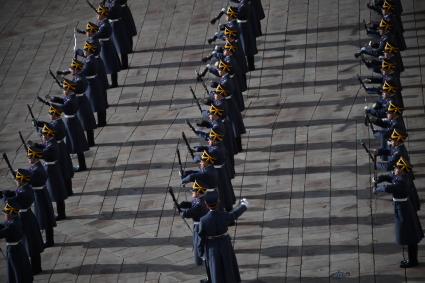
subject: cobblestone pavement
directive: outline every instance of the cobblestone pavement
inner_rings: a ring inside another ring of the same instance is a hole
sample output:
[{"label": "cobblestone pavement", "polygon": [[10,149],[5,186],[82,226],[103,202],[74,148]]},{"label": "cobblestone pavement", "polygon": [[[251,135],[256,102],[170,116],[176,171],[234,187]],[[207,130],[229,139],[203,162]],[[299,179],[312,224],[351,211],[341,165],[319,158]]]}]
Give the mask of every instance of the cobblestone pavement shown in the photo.
[{"label": "cobblestone pavement", "polygon": [[[249,75],[249,90],[245,96],[247,108],[244,114],[248,133],[243,137],[244,152],[236,156],[237,174],[234,183],[237,195],[248,198],[252,205],[231,230],[243,280],[251,282],[425,282],[425,247],[420,245],[420,267],[405,271],[398,267],[402,249],[394,243],[392,202],[388,196],[373,196],[370,191],[370,168],[368,157],[359,143],[359,138],[374,145],[361,118],[366,99],[354,75],[371,73],[352,56],[358,46],[368,41],[360,21],[371,18],[365,0],[304,0],[262,0],[267,15],[262,24],[264,35],[258,41],[259,53],[256,57],[257,70]],[[184,124],[185,118],[195,118],[198,114],[188,89],[190,84],[201,97],[204,89],[194,81],[194,70],[201,66],[200,60],[212,48],[204,43],[217,29],[208,22],[226,2],[206,0],[129,0],[139,31],[134,54],[130,55],[130,69],[119,73],[120,87],[109,91],[108,126],[95,131],[97,144],[87,155],[90,171],[76,174],[73,182],[76,194],[67,200],[68,220],[61,222],[55,230],[57,244],[42,254],[44,274],[35,277],[37,282],[195,282],[204,277],[204,270],[192,263],[191,235],[174,209],[165,187],[179,185],[175,147],[183,129],[194,145],[197,141]],[[46,118],[47,108],[36,101],[36,95],[58,94],[59,90],[47,73],[48,68],[56,70],[67,65],[72,55],[73,37],[72,31],[77,22],[81,28],[94,15],[83,0],[2,0],[0,4],[3,16],[0,20],[0,149],[8,154],[16,167],[24,164],[24,154],[17,135],[19,128],[26,137],[36,139],[25,107],[29,103],[38,117]],[[408,108],[405,115],[409,131],[408,146],[416,173],[416,185],[424,199],[425,163],[424,101],[425,57],[425,2],[421,0],[404,0],[403,19],[408,50],[403,53],[406,69],[402,77],[404,101]],[[1,162],[1,189],[12,188],[13,182],[6,177],[6,165]],[[5,282],[5,261],[0,255],[0,281]],[[187,192],[179,191],[179,200],[191,197]],[[182,156],[187,160],[187,151],[181,146]],[[367,97],[367,103],[371,103],[374,97]]]}]

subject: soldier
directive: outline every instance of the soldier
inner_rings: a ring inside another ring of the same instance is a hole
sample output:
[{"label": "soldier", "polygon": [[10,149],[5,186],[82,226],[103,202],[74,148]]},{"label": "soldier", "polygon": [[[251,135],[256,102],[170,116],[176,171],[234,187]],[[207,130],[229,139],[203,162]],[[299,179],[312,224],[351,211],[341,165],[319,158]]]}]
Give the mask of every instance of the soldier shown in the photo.
[{"label": "soldier", "polygon": [[78,162],[79,166],[75,168],[75,171],[79,172],[87,170],[84,152],[89,150],[88,142],[87,141],[82,128],[81,123],[76,115],[79,106],[78,103],[78,99],[75,94],[76,88],[77,85],[74,82],[64,78],[63,83],[63,90],[64,98],[58,97],[57,96],[49,97],[51,105],[62,110],[64,113],[64,122],[67,134],[66,139],[66,143],[69,153],[73,154],[77,154]]},{"label": "soldier", "polygon": [[198,235],[201,239],[197,246],[198,252],[201,257],[205,257],[207,268],[210,274],[210,283],[232,283],[241,281],[239,270],[235,254],[231,243],[231,239],[227,232],[229,224],[231,224],[245,212],[248,206],[248,202],[245,198],[241,200],[241,205],[231,212],[226,212],[218,210],[219,199],[217,191],[207,192],[205,199],[206,204],[210,211],[200,219]]},{"label": "soldier", "polygon": [[44,167],[46,171],[48,176],[46,185],[50,195],[51,200],[56,203],[58,216],[56,217],[56,221],[62,220],[66,218],[65,207],[65,200],[67,197],[67,192],[64,183],[60,168],[57,162],[59,158],[59,152],[58,145],[55,138],[55,132],[53,128],[48,124],[44,124],[44,125],[41,131],[43,144],[32,143],[32,141],[28,141],[29,146],[35,145],[39,147],[43,150],[41,158],[44,160]]},{"label": "soldier", "polygon": [[200,169],[198,170],[186,170],[182,172],[181,181],[182,185],[184,185],[190,182],[194,182],[195,180],[199,178],[203,180],[205,185],[210,189],[214,189],[217,188],[218,182],[218,178],[217,171],[214,167],[212,163],[209,163],[203,160],[200,160],[199,165]]},{"label": "soldier", "polygon": [[[390,145],[390,149],[382,148],[375,151],[376,156],[388,156],[389,158],[387,162],[377,162],[377,168],[386,171],[393,171],[396,165],[397,161],[401,158],[406,161],[410,163],[410,160],[408,152],[404,144],[404,142],[407,137],[407,133],[400,130],[394,129],[389,140]],[[415,177],[414,176],[413,170],[410,170],[407,175],[407,178],[409,182],[409,197],[411,202],[413,206],[416,210],[420,210],[420,201],[414,181]]]},{"label": "soldier", "polygon": [[[391,193],[393,196],[394,209],[395,213],[396,239],[397,245],[408,245],[408,260],[403,260],[399,263],[401,268],[410,268],[418,265],[418,244],[424,236],[420,222],[409,198],[409,183],[407,175],[411,170],[411,165],[406,160],[401,157],[397,162],[393,174],[389,175],[382,175],[372,181],[378,185],[374,192],[382,192]],[[384,182],[388,182],[385,184],[380,184]]]},{"label": "soldier", "polygon": [[42,236],[40,232],[40,228],[36,218],[31,209],[31,207],[34,201],[34,192],[30,184],[31,172],[25,169],[16,169],[15,181],[16,181],[17,188],[15,192],[7,191],[4,196],[8,199],[14,199],[19,207],[19,215],[22,222],[22,226],[25,237],[25,246],[30,257],[32,269],[32,274],[35,275],[42,272],[41,265],[41,258],[40,253],[44,250]]},{"label": "soldier", "polygon": [[[67,192],[68,196],[70,196],[73,194],[72,185],[72,179],[74,175],[74,171],[71,157],[70,156],[67,145],[64,142],[65,138],[67,134],[66,128],[61,116],[63,112],[62,110],[54,106],[50,106],[48,112],[51,119],[51,122],[48,123],[51,128],[55,130],[55,139],[58,145],[59,155],[59,160],[58,160],[61,170],[62,175]],[[37,133],[47,122],[42,121],[34,119],[32,124],[36,127]]]},{"label": "soldier", "polygon": [[111,75],[111,83],[110,88],[114,88],[118,86],[118,73],[121,68],[121,63],[119,58],[115,47],[111,40],[112,33],[112,29],[111,25],[108,20],[109,9],[106,8],[98,10],[97,18],[99,27],[98,31],[92,34],[92,38],[99,40],[101,46],[100,55],[102,59],[105,64],[106,73]]},{"label": "soldier", "polygon": [[98,127],[102,127],[106,126],[106,100],[100,84],[101,83],[97,77],[97,65],[95,55],[97,46],[88,41],[86,41],[84,45],[83,50],[78,49],[75,54],[80,56],[85,57],[84,67],[79,74],[82,78],[83,77],[88,80],[88,85],[86,93],[91,105],[92,111],[97,113],[98,123]]},{"label": "soldier", "polygon": [[28,162],[30,164],[29,171],[31,175],[30,180],[34,193],[34,211],[41,230],[45,230],[46,240],[44,244],[44,248],[51,247],[54,245],[54,231],[53,229],[56,225],[53,208],[49,194],[46,187],[47,178],[47,174],[43,166],[40,161],[42,157],[43,149],[37,145],[28,146],[27,156]]},{"label": "soldier", "polygon": [[63,75],[70,74],[72,75],[72,82],[76,85],[75,92],[78,101],[78,105],[77,116],[81,123],[82,127],[86,133],[87,138],[87,142],[90,147],[95,145],[94,135],[94,131],[97,127],[93,112],[91,108],[90,103],[85,93],[86,93],[88,86],[88,82],[85,78],[81,76],[81,72],[84,67],[84,63],[74,58],[73,58],[68,71],[58,71],[58,73]]},{"label": "soldier", "polygon": [[105,3],[106,6],[99,5],[97,11],[99,15],[105,9],[109,9],[108,19],[111,24],[112,30],[112,39],[117,51],[121,54],[121,65],[122,69],[128,69],[128,54],[132,52],[132,46],[129,34],[125,27],[124,23],[122,19],[122,8],[118,0],[109,0]]},{"label": "soldier", "polygon": [[128,8],[127,0],[120,0],[119,3],[122,9],[122,18],[124,23],[125,29],[128,33],[131,47],[133,46],[133,37],[137,35],[137,29],[134,20],[133,16],[129,7]]},{"label": "soldier", "polygon": [[205,204],[204,197],[205,192],[206,193],[207,189],[206,185],[202,182],[201,178],[197,178],[194,182],[192,186],[192,202],[184,201],[180,203],[181,213],[181,218],[189,218],[193,219],[193,246],[195,265],[202,265],[203,261],[201,257],[198,254],[197,246],[200,240],[198,233],[198,226],[200,218],[206,214],[208,210]]},{"label": "soldier", "polygon": [[7,200],[3,211],[5,215],[5,222],[0,224],[0,239],[5,239],[7,247],[6,252],[7,263],[8,281],[10,283],[29,283],[33,282],[33,275],[29,270],[31,269],[31,265],[29,261],[28,256],[23,243],[23,239],[24,235],[21,220],[19,216],[19,206],[14,199]]}]

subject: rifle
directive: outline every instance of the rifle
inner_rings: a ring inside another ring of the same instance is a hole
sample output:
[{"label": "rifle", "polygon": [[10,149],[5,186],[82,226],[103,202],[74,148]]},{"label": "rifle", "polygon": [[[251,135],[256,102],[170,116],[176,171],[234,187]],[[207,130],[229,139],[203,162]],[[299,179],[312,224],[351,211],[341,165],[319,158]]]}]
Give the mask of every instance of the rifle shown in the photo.
[{"label": "rifle", "polygon": [[371,130],[373,134],[376,132],[376,131],[371,121],[370,120],[369,116],[367,113],[365,116],[365,125],[370,127]]},{"label": "rifle", "polygon": [[[168,192],[171,196],[175,206],[179,213],[183,212],[182,211],[180,206],[177,201],[176,197],[175,197],[173,189],[170,187],[168,187],[167,190]],[[192,232],[192,230],[187,222],[185,218],[182,218],[184,221],[189,230]]]},{"label": "rifle", "polygon": [[181,157],[180,152],[178,146],[179,148],[179,145],[180,139],[177,144],[176,150],[177,158],[178,156],[179,170],[180,176],[184,177],[183,176],[184,172],[181,160]]},{"label": "rifle", "polygon": [[202,109],[198,99],[192,87],[191,86],[189,87],[193,97],[202,115]]},{"label": "rifle", "polygon": [[21,141],[26,151],[28,152],[28,148],[27,144],[24,139],[21,132],[19,131],[18,133]]},{"label": "rifle", "polygon": [[49,71],[49,72],[52,77],[53,78],[60,88],[62,88],[62,85],[59,81],[55,76],[51,70],[50,68]]},{"label": "rifle", "polygon": [[186,136],[184,132],[182,132],[182,137],[185,143],[190,154],[193,160],[194,156],[194,153],[192,148],[191,148]]},{"label": "rifle", "polygon": [[[28,103],[27,106],[27,107],[30,115],[33,121],[36,120],[37,120],[34,115],[32,111],[31,107]],[[39,129],[38,128],[37,121],[35,124],[36,131],[38,132]]]},{"label": "rifle", "polygon": [[210,21],[211,24],[215,24],[217,21],[218,20],[224,15],[226,11],[225,8],[222,8],[218,15],[212,19]]},{"label": "rifle", "polygon": [[11,164],[6,153],[3,153],[3,158],[5,161],[8,167],[10,172],[13,177],[14,179],[15,177],[15,172],[12,166],[11,165]]},{"label": "rifle", "polygon": [[186,122],[186,123],[192,131],[196,134],[197,134],[197,131],[196,130],[187,119]]},{"label": "rifle", "polygon": [[209,95],[209,91],[206,84],[204,80],[202,78],[201,83],[205,90],[206,94],[207,97]]},{"label": "rifle", "polygon": [[[376,158],[367,147],[363,141],[361,141],[361,144],[369,156],[373,163],[374,171],[374,178],[376,181],[377,176],[377,163]],[[374,188],[378,187],[377,186],[376,182],[374,184]]]},{"label": "rifle", "polygon": [[37,99],[42,103],[48,106],[52,106],[51,105],[50,103],[39,96],[37,96]]},{"label": "rifle", "polygon": [[357,75],[357,78],[361,85],[364,89],[367,93],[367,88],[363,82],[359,75]]},{"label": "rifle", "polygon": [[91,9],[95,11],[96,14],[98,14],[97,9],[88,1],[90,0],[86,0],[87,3]]}]

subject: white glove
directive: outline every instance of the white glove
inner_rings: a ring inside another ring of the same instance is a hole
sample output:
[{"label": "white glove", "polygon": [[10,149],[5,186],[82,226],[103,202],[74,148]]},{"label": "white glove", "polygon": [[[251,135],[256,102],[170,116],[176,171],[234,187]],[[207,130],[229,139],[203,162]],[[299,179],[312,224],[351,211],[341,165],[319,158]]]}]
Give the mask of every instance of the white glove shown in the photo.
[{"label": "white glove", "polygon": [[372,183],[376,183],[376,181],[375,177],[372,177]]},{"label": "white glove", "polygon": [[249,203],[246,198],[242,198],[244,199],[241,199],[240,204],[248,208],[249,207]]},{"label": "white glove", "polygon": [[224,8],[221,9],[222,12],[226,12],[226,9]]},{"label": "white glove", "polygon": [[209,64],[207,64],[206,67],[209,68],[212,66]]}]

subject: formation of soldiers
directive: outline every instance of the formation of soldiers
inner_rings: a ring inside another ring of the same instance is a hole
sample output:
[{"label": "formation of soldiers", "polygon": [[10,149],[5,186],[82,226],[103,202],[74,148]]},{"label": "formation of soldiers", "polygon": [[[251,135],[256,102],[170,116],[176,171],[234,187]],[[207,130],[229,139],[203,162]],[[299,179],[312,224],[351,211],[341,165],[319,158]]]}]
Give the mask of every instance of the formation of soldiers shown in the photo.
[{"label": "formation of soldiers", "polygon": [[[107,125],[106,111],[108,107],[107,90],[118,86],[118,71],[128,68],[128,54],[132,52],[133,41],[132,37],[137,34],[136,27],[126,0],[104,0],[96,8],[87,2],[96,14],[96,22],[88,22],[84,30],[74,29],[74,55],[67,69],[57,71],[56,76],[49,70],[50,74],[63,91],[63,96],[53,96],[37,97],[39,101],[48,106],[49,121],[43,121],[35,118],[29,105],[28,106],[34,128],[40,136],[40,141],[27,141],[20,135],[29,165],[28,168],[13,169],[5,153],[3,155],[16,182],[16,191],[0,191],[0,198],[3,198],[5,205],[3,211],[6,216],[5,222],[0,225],[0,238],[5,238],[7,245],[6,255],[8,263],[8,278],[10,283],[25,283],[33,281],[33,276],[42,272],[40,254],[47,248],[54,246],[54,229],[56,222],[66,219],[65,200],[73,194],[72,181],[75,172],[87,170],[84,153],[95,144],[94,129]],[[77,48],[77,32],[85,35],[83,48]],[[70,154],[77,155],[78,166],[73,166]],[[56,217],[52,202],[56,202]],[[42,235],[42,229],[45,233],[45,241]],[[97,113],[97,122],[93,114]],[[107,80],[109,74],[111,83]]]},{"label": "formation of soldiers", "polygon": [[[420,202],[414,182],[414,175],[408,152],[404,144],[408,136],[407,130],[403,118],[404,105],[401,93],[402,89],[400,75],[404,70],[402,59],[400,52],[406,49],[403,33],[403,26],[401,21],[402,5],[400,0],[377,0],[367,6],[379,15],[381,20],[365,24],[366,32],[376,40],[367,46],[361,48],[355,56],[360,57],[367,67],[374,72],[374,77],[358,78],[367,93],[378,97],[372,107],[365,106],[365,125],[369,127],[381,146],[377,149],[369,149],[362,143],[374,164],[374,176],[372,180],[374,193],[390,193],[393,197],[395,220],[395,228],[396,242],[400,245],[407,246],[408,257],[400,262],[400,268],[410,268],[418,265],[418,244],[424,236],[417,212],[420,208]],[[376,171],[388,172],[378,176]],[[366,86],[366,84],[374,84],[374,86]]]},{"label": "formation of soldiers", "polygon": [[[235,177],[234,156],[243,150],[242,141],[242,136],[246,131],[242,116],[245,106],[243,93],[248,89],[246,78],[247,72],[255,70],[254,57],[257,52],[256,38],[261,36],[261,20],[265,18],[263,8],[260,0],[234,0],[234,4],[224,8],[219,12],[218,16],[211,20],[211,24],[215,24],[225,15],[225,20],[218,24],[218,31],[208,40],[209,44],[219,41],[208,56],[202,58],[202,62],[207,63],[201,71],[196,73],[196,79],[201,82],[206,92],[205,99],[199,100],[191,87],[190,89],[200,111],[200,119],[196,121],[197,129],[188,120],[186,122],[195,135],[201,139],[202,143],[192,148],[183,131],[182,136],[191,157],[200,169],[194,170],[183,169],[179,149],[177,144],[177,153],[180,169],[181,182],[183,186],[192,182],[192,200],[178,203],[171,187],[169,190],[176,207],[193,234],[193,241],[194,261],[196,265],[205,264],[207,278],[200,282],[224,283],[241,282],[239,268],[228,231],[228,227],[235,224],[236,219],[246,210],[249,204],[246,199],[242,199],[235,209],[236,199],[231,180]],[[204,78],[209,72],[212,78],[209,90]],[[186,221],[186,217],[193,220],[192,229]],[[207,105],[208,109],[204,110],[202,104]]]}]

